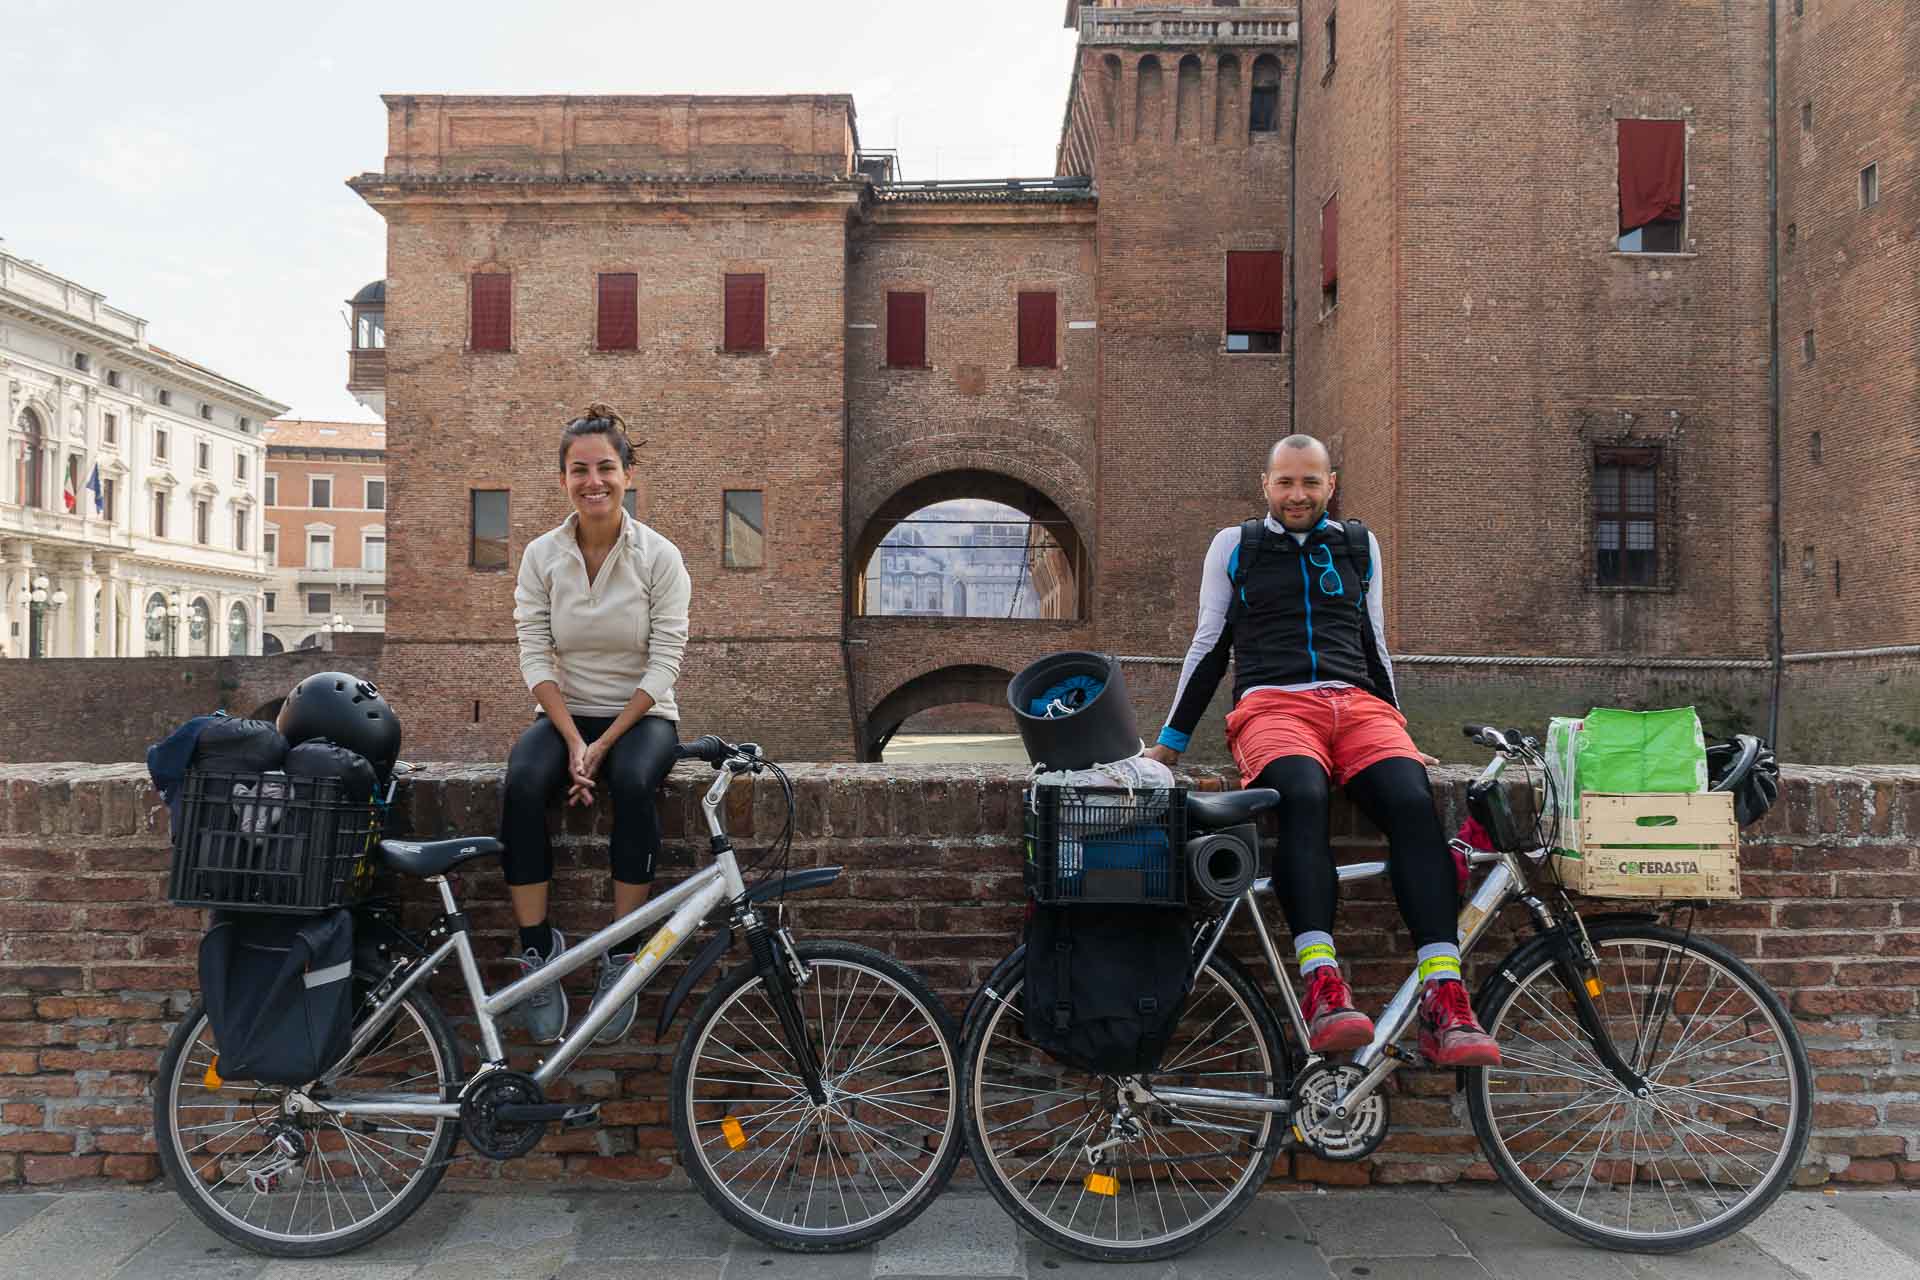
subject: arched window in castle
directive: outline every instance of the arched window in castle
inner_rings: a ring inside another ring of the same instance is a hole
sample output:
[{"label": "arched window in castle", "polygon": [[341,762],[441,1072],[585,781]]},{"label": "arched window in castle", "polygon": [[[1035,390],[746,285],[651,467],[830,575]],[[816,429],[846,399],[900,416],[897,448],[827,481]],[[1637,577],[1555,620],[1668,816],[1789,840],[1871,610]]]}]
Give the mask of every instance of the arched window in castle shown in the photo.
[{"label": "arched window in castle", "polygon": [[1100,93],[1101,106],[1105,127],[1110,131],[1116,127],[1118,100],[1123,66],[1117,55],[1109,54],[1103,59]]},{"label": "arched window in castle", "polygon": [[1241,73],[1239,60],[1233,54],[1225,54],[1219,60],[1216,78],[1216,105],[1214,118],[1215,142],[1225,142],[1231,137],[1240,117],[1239,105]]},{"label": "arched window in castle", "polygon": [[1280,82],[1280,64],[1272,54],[1261,54],[1253,64],[1249,113],[1249,129],[1251,133],[1272,133],[1278,131]]},{"label": "arched window in castle", "polygon": [[1180,59],[1177,76],[1174,137],[1176,141],[1194,142],[1200,131],[1202,79],[1200,58],[1189,53]]},{"label": "arched window in castle", "polygon": [[24,409],[18,420],[19,431],[24,437],[20,443],[16,470],[15,499],[20,505],[36,508],[44,508],[46,493],[45,461],[47,454],[44,423],[33,409]]},{"label": "arched window in castle", "polygon": [[1134,134],[1135,140],[1158,140],[1162,135],[1162,122],[1165,111],[1165,90],[1161,66],[1156,56],[1149,54],[1142,58],[1138,66]]}]

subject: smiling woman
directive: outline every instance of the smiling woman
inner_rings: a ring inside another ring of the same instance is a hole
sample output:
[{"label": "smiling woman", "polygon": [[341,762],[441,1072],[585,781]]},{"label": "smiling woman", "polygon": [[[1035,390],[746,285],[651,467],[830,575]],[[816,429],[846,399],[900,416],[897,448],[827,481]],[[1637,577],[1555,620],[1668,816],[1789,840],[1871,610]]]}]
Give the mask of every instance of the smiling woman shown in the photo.
[{"label": "smiling woman", "polygon": [[[514,612],[523,678],[541,709],[509,753],[501,822],[506,874],[520,931],[520,967],[530,973],[566,944],[546,918],[553,862],[545,811],[563,793],[569,804],[592,804],[603,782],[612,797],[613,823],[609,849],[616,917],[632,912],[647,901],[662,835],[654,794],[673,764],[678,714],[673,691],[688,633],[689,578],[677,547],[623,509],[637,459],[623,419],[610,406],[595,402],[565,427],[558,451],[560,482],[573,510],[562,524],[529,543],[520,561]],[[568,1008],[557,987],[547,987],[520,1007],[535,1040],[556,1041],[564,1034]],[[636,1002],[631,997],[595,1039],[606,1044],[624,1036],[634,1020]],[[603,959],[596,1005],[610,989],[635,943],[627,942],[628,954],[610,953]]]}]

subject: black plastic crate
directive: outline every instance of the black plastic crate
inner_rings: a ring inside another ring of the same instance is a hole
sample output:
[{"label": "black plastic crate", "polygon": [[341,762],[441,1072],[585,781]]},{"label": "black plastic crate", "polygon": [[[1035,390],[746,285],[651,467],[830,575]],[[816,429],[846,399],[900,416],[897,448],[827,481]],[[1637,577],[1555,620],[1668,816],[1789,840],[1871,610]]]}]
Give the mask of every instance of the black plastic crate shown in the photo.
[{"label": "black plastic crate", "polygon": [[376,805],[347,799],[339,779],[193,771],[185,781],[179,821],[174,831],[169,897],[173,904],[284,913],[312,913],[334,909],[364,896],[372,876],[367,857],[382,830]]},{"label": "black plastic crate", "polygon": [[1184,865],[1186,830],[1185,787],[1147,790],[1037,786],[1028,790],[1025,807],[1026,879],[1029,894],[1041,904],[1100,903],[1181,906],[1187,902],[1187,878]]}]

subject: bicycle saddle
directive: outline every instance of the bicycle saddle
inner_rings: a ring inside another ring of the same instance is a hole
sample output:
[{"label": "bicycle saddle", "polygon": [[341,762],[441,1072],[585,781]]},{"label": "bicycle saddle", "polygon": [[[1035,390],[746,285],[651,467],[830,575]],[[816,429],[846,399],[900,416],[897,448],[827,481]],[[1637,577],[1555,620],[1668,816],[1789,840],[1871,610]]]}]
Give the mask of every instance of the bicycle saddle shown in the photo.
[{"label": "bicycle saddle", "polygon": [[501,854],[505,850],[502,842],[492,837],[471,836],[429,841],[382,840],[379,845],[382,865],[395,871],[422,877],[441,875],[454,867],[477,858]]},{"label": "bicycle saddle", "polygon": [[1186,809],[1190,823],[1198,828],[1215,829],[1239,825],[1277,806],[1281,799],[1280,792],[1271,788],[1256,788],[1244,790],[1223,792],[1188,792]]}]

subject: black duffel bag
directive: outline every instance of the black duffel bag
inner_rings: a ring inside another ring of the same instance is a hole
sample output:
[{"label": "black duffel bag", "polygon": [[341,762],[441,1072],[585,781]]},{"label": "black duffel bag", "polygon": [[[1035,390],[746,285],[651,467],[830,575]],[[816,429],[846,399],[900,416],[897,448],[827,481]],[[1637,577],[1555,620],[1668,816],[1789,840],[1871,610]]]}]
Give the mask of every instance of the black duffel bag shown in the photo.
[{"label": "black duffel bag", "polygon": [[1186,911],[1163,906],[1084,904],[1066,907],[1034,905],[1027,924],[1025,962],[1025,1030],[1030,1042],[1064,1065],[1097,1074],[1122,1075],[1153,1072],[1168,1048],[1191,988],[1192,934]]},{"label": "black duffel bag", "polygon": [[240,912],[217,912],[199,952],[199,984],[217,1048],[216,1070],[220,1077],[280,1085],[305,1085],[318,1077],[347,1051],[352,1029],[353,919],[348,909],[310,917]]}]

